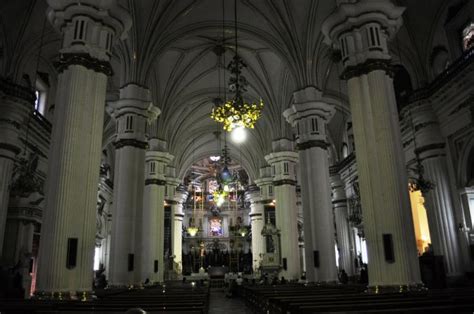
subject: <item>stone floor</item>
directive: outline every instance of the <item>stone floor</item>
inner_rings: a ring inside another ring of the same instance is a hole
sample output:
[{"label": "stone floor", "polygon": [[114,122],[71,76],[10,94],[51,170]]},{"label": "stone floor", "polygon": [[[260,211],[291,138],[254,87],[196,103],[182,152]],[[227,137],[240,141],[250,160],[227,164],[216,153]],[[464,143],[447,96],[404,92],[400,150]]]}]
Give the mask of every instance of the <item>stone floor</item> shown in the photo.
[{"label": "stone floor", "polygon": [[225,293],[222,289],[211,289],[210,296],[209,310],[209,314],[246,314],[252,312],[246,308],[244,301],[240,298],[236,297],[232,298],[226,298]]}]

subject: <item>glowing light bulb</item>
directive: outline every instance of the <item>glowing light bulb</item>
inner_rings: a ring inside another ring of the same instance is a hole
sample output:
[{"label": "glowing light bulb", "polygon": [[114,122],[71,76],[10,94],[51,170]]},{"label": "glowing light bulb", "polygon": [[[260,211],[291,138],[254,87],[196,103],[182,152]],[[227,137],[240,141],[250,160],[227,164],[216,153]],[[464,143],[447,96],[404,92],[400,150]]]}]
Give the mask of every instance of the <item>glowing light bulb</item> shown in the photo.
[{"label": "glowing light bulb", "polygon": [[231,133],[231,138],[234,143],[238,144],[242,143],[246,140],[247,136],[247,132],[243,126],[239,125],[234,128]]},{"label": "glowing light bulb", "polygon": [[229,190],[230,190],[228,185],[224,185],[223,191],[224,189],[225,192],[229,192]]}]

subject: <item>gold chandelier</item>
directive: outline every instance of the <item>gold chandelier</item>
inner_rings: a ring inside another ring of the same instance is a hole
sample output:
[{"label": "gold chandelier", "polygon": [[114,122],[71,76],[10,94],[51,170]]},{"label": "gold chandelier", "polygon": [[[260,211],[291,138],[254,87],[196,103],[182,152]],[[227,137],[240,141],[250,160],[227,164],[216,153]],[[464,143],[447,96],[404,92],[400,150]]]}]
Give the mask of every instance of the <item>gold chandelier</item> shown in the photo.
[{"label": "gold chandelier", "polygon": [[211,118],[217,122],[224,124],[223,129],[230,132],[237,127],[242,127],[249,128],[253,129],[256,122],[261,116],[261,111],[263,107],[263,102],[261,99],[259,103],[247,103],[243,101],[243,99],[234,99],[224,103],[220,105],[214,107],[211,114]]},{"label": "gold chandelier", "polygon": [[[263,107],[263,103],[262,99],[257,103],[246,103],[242,95],[243,92],[247,91],[248,82],[245,77],[241,75],[242,69],[247,66],[239,56],[238,53],[237,28],[237,1],[235,0],[234,3],[234,10],[235,14],[234,18],[235,40],[235,55],[233,59],[226,68],[232,73],[229,84],[229,90],[235,93],[233,100],[225,101],[216,104],[212,110],[211,114],[211,118],[217,122],[223,124],[223,130],[230,132],[235,128],[240,127],[253,129],[257,120],[260,118]],[[224,54],[224,64],[225,62],[225,49],[220,47],[218,55]],[[224,37],[224,26],[223,29],[223,42],[225,42]],[[220,70],[219,72],[219,86],[220,84]],[[225,94],[223,99],[226,99]]]}]

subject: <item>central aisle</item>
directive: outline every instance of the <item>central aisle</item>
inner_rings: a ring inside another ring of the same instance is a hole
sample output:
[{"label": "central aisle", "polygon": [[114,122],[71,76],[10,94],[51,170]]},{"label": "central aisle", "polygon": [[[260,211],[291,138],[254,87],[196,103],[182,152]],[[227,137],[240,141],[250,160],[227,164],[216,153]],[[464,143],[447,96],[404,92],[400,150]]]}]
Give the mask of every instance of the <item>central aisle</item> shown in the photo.
[{"label": "central aisle", "polygon": [[250,309],[247,309],[243,300],[239,297],[227,298],[225,295],[225,291],[221,289],[211,289],[210,291],[209,314],[238,314],[251,313]]}]

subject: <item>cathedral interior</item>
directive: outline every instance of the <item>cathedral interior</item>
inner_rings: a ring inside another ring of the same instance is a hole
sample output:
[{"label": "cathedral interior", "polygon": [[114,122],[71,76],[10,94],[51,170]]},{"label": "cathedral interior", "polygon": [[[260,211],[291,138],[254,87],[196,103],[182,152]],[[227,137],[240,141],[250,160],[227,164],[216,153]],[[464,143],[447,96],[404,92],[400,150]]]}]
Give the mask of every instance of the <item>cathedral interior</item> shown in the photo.
[{"label": "cathedral interior", "polygon": [[[125,312],[134,307],[140,313],[186,312],[213,313],[214,307],[227,306],[229,313],[292,313],[426,310],[471,313],[474,309],[474,73],[474,0],[1,0],[0,13],[0,311],[7,313],[71,312],[80,313]],[[226,303],[214,296],[226,292],[235,298]]]}]

